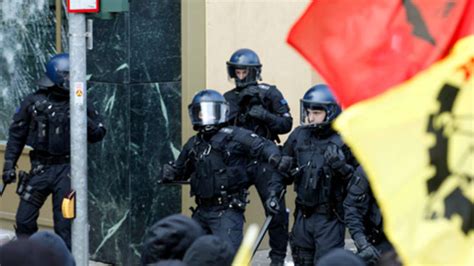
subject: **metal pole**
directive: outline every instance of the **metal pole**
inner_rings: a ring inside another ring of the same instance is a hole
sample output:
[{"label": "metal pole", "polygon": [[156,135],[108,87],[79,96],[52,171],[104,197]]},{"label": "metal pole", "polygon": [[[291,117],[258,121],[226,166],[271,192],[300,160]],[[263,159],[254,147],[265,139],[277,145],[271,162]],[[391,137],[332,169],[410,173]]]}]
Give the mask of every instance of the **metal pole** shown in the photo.
[{"label": "metal pole", "polygon": [[85,30],[86,26],[84,14],[79,14],[69,13],[69,36],[70,58],[70,107],[71,129],[71,179],[72,189],[76,191],[76,216],[72,223],[72,252],[78,266],[87,266],[89,258],[88,233],[89,233],[88,218],[87,195],[87,121],[86,109],[87,107],[86,72],[86,47]]}]

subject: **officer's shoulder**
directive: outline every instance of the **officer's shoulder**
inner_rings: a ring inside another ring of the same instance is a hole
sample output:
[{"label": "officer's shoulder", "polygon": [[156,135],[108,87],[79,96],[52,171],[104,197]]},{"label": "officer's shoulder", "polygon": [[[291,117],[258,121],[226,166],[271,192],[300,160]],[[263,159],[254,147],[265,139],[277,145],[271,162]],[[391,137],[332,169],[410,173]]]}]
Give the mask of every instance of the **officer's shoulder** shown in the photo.
[{"label": "officer's shoulder", "polygon": [[41,89],[39,89],[27,95],[23,100],[24,102],[28,102],[32,103],[47,97],[47,92]]},{"label": "officer's shoulder", "polygon": [[274,85],[269,84],[265,83],[259,83],[257,86],[259,89],[265,91],[266,93],[273,94],[281,94],[281,93],[278,88]]},{"label": "officer's shoulder", "polygon": [[305,126],[299,125],[301,126],[297,126],[292,132],[291,135],[295,135],[296,136],[302,134],[310,134],[311,132],[311,130],[306,126]]},{"label": "officer's shoulder", "polygon": [[271,85],[266,83],[260,83],[256,86],[260,89],[265,90],[269,90],[273,87],[275,87]]},{"label": "officer's shoulder", "polygon": [[231,135],[234,131],[236,127],[234,126],[227,126],[222,128],[218,131],[221,133]]},{"label": "officer's shoulder", "polygon": [[235,95],[236,93],[236,89],[235,88],[228,91],[227,91],[222,95],[226,98],[231,97]]},{"label": "officer's shoulder", "polygon": [[196,141],[198,137],[197,135],[194,135],[192,136],[188,139],[184,145],[184,146],[193,145],[195,141]]},{"label": "officer's shoulder", "polygon": [[334,131],[333,133],[328,136],[329,141],[335,144],[340,147],[344,146],[345,144],[341,136],[338,132]]},{"label": "officer's shoulder", "polygon": [[232,134],[236,136],[244,136],[257,137],[259,136],[252,131],[241,127],[235,126],[227,126],[229,127],[222,128],[221,131],[225,128],[228,133],[228,134]]},{"label": "officer's shoulder", "polygon": [[290,140],[294,141],[298,139],[301,136],[307,133],[304,127],[300,126],[299,126],[292,130],[292,131],[288,137],[288,140]]}]

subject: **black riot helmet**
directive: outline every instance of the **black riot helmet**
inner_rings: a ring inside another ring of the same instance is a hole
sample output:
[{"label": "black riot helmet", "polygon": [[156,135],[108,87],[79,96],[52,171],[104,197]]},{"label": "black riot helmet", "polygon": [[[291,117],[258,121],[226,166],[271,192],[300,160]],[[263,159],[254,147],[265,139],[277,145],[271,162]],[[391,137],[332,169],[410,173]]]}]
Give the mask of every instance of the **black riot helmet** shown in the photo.
[{"label": "black riot helmet", "polygon": [[[256,84],[257,80],[261,80],[261,73],[262,65],[258,56],[253,50],[245,48],[238,50],[234,52],[227,63],[227,67],[228,75],[230,79],[234,79],[237,87],[245,87],[252,84]],[[245,78],[241,79],[236,76],[236,69],[247,70],[247,74]]]},{"label": "black riot helmet", "polygon": [[218,125],[222,124],[228,121],[229,117],[229,106],[227,102],[223,96],[218,92],[214,90],[210,89],[206,89],[198,92],[193,98],[192,102],[188,106],[188,110],[191,121],[193,126],[195,130],[202,130],[206,131],[214,129]]},{"label": "black riot helmet", "polygon": [[65,53],[61,53],[63,54],[58,54],[52,57],[46,65],[46,72],[44,76],[38,81],[38,85],[45,87],[51,87],[55,85],[59,88],[65,91],[69,91],[69,75],[70,69],[69,54]]},{"label": "black riot helmet", "polygon": [[[331,129],[331,124],[334,119],[341,113],[341,108],[332,93],[330,89],[327,85],[323,84],[319,84],[310,88],[304,95],[304,96],[300,101],[300,121],[301,125],[313,128],[317,130],[324,131]],[[323,110],[326,114],[323,122],[316,124],[310,124],[308,118],[309,110]]]}]

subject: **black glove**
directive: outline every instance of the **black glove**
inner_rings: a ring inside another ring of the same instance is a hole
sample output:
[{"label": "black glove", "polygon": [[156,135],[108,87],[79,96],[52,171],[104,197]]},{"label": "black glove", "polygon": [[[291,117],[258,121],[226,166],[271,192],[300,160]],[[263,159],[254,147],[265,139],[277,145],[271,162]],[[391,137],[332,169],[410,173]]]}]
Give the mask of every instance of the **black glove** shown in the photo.
[{"label": "black glove", "polygon": [[269,111],[266,110],[263,106],[259,105],[254,105],[247,114],[251,116],[251,117],[264,121],[271,119],[272,115]]},{"label": "black glove", "polygon": [[324,154],[325,159],[330,168],[340,174],[344,177],[350,177],[354,170],[352,166],[346,162],[346,159],[344,154],[340,148],[335,145],[330,145],[326,150]]},{"label": "black glove", "polygon": [[162,176],[161,183],[169,183],[173,181],[175,179],[177,172],[176,168],[173,166],[173,162],[169,162],[168,164],[164,164],[162,170]]},{"label": "black glove", "polygon": [[324,154],[324,156],[326,161],[332,169],[336,169],[341,167],[342,165],[346,163],[345,160],[345,156],[341,149],[340,149],[335,145],[330,145],[326,150]]},{"label": "black glove", "polygon": [[247,87],[240,92],[240,98],[242,103],[242,100],[247,100],[253,97],[257,98],[258,96],[259,98],[259,92],[257,87],[255,86],[251,86]]},{"label": "black glove", "polygon": [[366,265],[375,265],[377,261],[378,261],[380,257],[380,253],[372,244],[368,243],[366,239],[362,238],[355,241],[356,247],[357,247],[359,252],[356,254],[359,256],[368,264]]},{"label": "black glove", "polygon": [[16,175],[15,166],[13,162],[9,160],[6,160],[4,164],[2,179],[4,184],[8,184],[12,183],[16,181]]},{"label": "black glove", "polygon": [[275,155],[271,155],[269,159],[269,163],[273,166],[281,173],[287,176],[292,166],[293,158],[289,156],[282,156],[278,154],[273,154]]},{"label": "black glove", "polygon": [[280,209],[279,200],[277,196],[275,191],[271,191],[269,197],[265,203],[265,206],[268,213],[274,215],[278,213]]}]

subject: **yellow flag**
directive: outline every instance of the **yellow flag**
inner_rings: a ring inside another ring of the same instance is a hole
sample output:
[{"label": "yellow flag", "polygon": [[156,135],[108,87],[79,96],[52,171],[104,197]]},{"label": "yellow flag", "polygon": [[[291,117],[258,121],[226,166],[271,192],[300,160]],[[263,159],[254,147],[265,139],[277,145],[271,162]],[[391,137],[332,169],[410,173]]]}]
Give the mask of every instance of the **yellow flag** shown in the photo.
[{"label": "yellow flag", "polygon": [[249,266],[251,262],[252,258],[252,247],[254,246],[259,230],[259,226],[256,224],[251,224],[248,228],[240,247],[233,261],[232,266]]},{"label": "yellow flag", "polygon": [[356,155],[368,174],[374,192],[383,212],[386,233],[406,265],[474,265],[474,103],[474,35],[457,42],[450,55],[414,77],[379,96],[350,107],[337,119],[335,126]]}]

